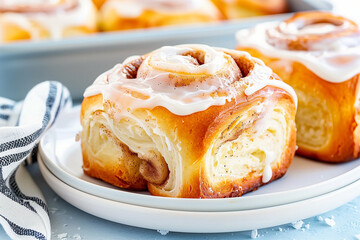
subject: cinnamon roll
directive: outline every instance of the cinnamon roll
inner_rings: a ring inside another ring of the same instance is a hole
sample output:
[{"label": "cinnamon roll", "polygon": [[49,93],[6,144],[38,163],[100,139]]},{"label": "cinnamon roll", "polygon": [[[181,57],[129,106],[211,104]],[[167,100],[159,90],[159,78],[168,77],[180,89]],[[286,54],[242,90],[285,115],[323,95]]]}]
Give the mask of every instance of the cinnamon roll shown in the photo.
[{"label": "cinnamon roll", "polygon": [[107,0],[100,10],[100,16],[99,25],[101,30],[105,31],[126,30],[140,28],[145,28],[175,25],[181,25],[197,23],[205,23],[217,21],[221,19],[221,15],[217,8],[213,4],[210,0]]},{"label": "cinnamon roll", "polygon": [[31,1],[27,0],[21,1],[16,1],[0,0],[0,43],[4,43],[22,40],[58,39],[66,37],[82,35],[92,33],[96,31],[97,14],[96,9],[91,0],[59,0],[51,1],[45,0]]},{"label": "cinnamon roll", "polygon": [[359,84],[360,62],[360,33],[357,25],[352,21],[343,17],[323,12],[308,12],[304,13],[298,13],[284,22],[276,22],[261,24],[252,29],[239,31],[237,37],[239,49],[247,51],[254,56],[260,58],[280,76],[283,80],[294,88],[299,98],[299,106],[296,117],[298,154],[328,162],[342,162],[351,160],[359,157],[360,136],[359,123]]},{"label": "cinnamon roll", "polygon": [[258,16],[274,14],[279,14],[284,13],[288,11],[287,2],[286,0],[212,0],[214,3],[220,10],[224,16],[228,19],[235,19]]},{"label": "cinnamon roll", "polygon": [[121,188],[136,189],[147,189],[154,195],[170,197],[209,198],[232,197],[239,196],[283,176],[291,163],[295,150],[295,121],[296,95],[292,88],[280,80],[260,60],[253,58],[245,52],[210,47],[205,45],[181,45],[172,47],[163,47],[143,56],[133,56],[98,77],[92,85],[86,89],[81,109],[81,141],[83,160],[83,170],[87,175],[101,179]]}]

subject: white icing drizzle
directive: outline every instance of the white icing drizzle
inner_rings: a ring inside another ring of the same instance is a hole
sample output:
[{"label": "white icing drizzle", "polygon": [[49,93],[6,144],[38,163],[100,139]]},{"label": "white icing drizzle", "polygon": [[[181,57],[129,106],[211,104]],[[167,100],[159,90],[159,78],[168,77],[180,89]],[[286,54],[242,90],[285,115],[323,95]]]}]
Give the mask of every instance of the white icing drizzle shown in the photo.
[{"label": "white icing drizzle", "polygon": [[[275,102],[272,98],[267,98],[267,100],[265,100],[263,104],[259,105],[259,109],[256,111],[261,114],[258,120],[256,121],[254,126],[256,130],[255,136],[258,136],[262,134],[268,129],[269,125],[269,121],[271,121],[272,114],[274,110],[275,106]],[[272,177],[272,165],[274,161],[278,160],[279,156],[268,146],[267,145],[263,145],[262,147],[261,145],[261,149],[265,154],[264,167],[262,175],[262,183],[266,183],[270,181]],[[267,94],[271,95],[271,92]]]},{"label": "white icing drizzle", "polygon": [[280,24],[283,32],[297,36],[305,34],[310,34],[314,35],[328,33],[335,30],[340,30],[346,28],[346,22],[339,26],[324,24],[314,24],[303,28],[296,33],[296,28],[290,24],[285,27],[284,23],[274,22],[260,24],[251,29],[241,30],[237,32],[236,36],[239,47],[247,47],[254,48],[261,52],[265,55],[270,57],[300,62],[310,70],[323,79],[330,82],[337,83],[343,82],[351,78],[360,72],[360,44],[358,39],[352,38],[341,38],[322,41],[318,44],[311,45],[312,51],[295,51],[287,50],[279,46],[273,45],[268,42],[266,31],[270,29],[270,31]]},{"label": "white icing drizzle", "polygon": [[[172,47],[163,47],[151,53],[146,57],[137,71],[136,79],[128,79],[122,72],[124,66],[138,57],[131,57],[98,77],[92,85],[85,90],[84,97],[102,94],[104,101],[109,100],[117,105],[121,112],[130,112],[139,108],[153,108],[157,106],[162,106],[177,115],[187,115],[204,110],[214,105],[222,105],[234,98],[239,94],[240,89],[246,88],[245,82],[249,83],[249,87],[245,91],[245,95],[250,95],[269,85],[282,89],[290,94],[297,103],[296,95],[292,88],[283,82],[276,80],[270,80],[272,73],[271,69],[265,66],[262,62],[257,60],[253,70],[245,77],[239,80],[240,71],[232,56],[245,58],[251,62],[252,58],[248,53],[239,51],[214,48],[204,45],[181,45]],[[193,58],[188,56],[190,52],[202,55],[203,63],[198,65]]]},{"label": "white icing drizzle", "polygon": [[272,169],[271,164],[275,159],[275,153],[272,151],[266,151],[265,166],[263,171],[262,182],[265,183],[269,182],[271,180],[272,176]]},{"label": "white icing drizzle", "polygon": [[296,23],[289,23],[281,22],[279,25],[281,32],[293,35],[297,35],[299,36],[307,34],[316,35],[320,35],[332,32],[336,30],[342,29],[346,29],[349,24],[348,22],[344,22],[344,24],[337,26],[333,24],[329,23],[319,23],[315,24],[307,25],[301,28],[300,29]]},{"label": "white icing drizzle", "polygon": [[[96,29],[96,14],[93,3],[87,0],[78,0],[78,4],[74,7],[69,9],[51,12],[23,12],[19,13],[11,12],[0,13],[0,20],[6,22],[10,22],[23,28],[30,33],[33,40],[39,40],[39,32],[34,31],[31,21],[37,22],[47,30],[50,34],[50,38],[58,40],[63,38],[63,30],[69,27],[84,26],[90,29]],[[14,0],[0,0],[0,6],[11,6],[19,3],[19,7],[22,4],[30,5],[34,4],[36,6],[45,3],[52,5],[56,5],[56,3],[64,1],[58,0],[37,0],[34,2],[26,0],[20,0],[12,2]],[[2,35],[0,30],[0,39],[2,39]]]},{"label": "white icing drizzle", "polygon": [[[298,101],[296,93],[292,87],[288,85],[281,81],[275,80],[271,80],[269,77],[268,79],[254,78],[254,80],[255,82],[245,89],[245,93],[248,97],[258,91],[267,86],[271,86],[279,88],[284,90],[290,94],[294,101],[296,107],[297,109],[297,105]],[[273,72],[270,69],[271,73]],[[256,69],[253,70],[256,71]]]},{"label": "white icing drizzle", "polygon": [[[275,104],[274,100],[270,99],[272,98],[267,98],[267,100],[265,100],[263,104],[259,105],[259,109],[256,111],[261,114],[260,115],[258,120],[256,121],[254,126],[256,130],[255,136],[258,136],[262,134],[267,130],[268,124],[267,124],[271,119],[272,114],[274,110]],[[263,151],[266,155],[264,162],[264,166],[262,180],[263,183],[266,183],[270,181],[272,177],[272,163],[276,160],[277,160],[275,152],[270,148],[267,146],[261,146]],[[271,93],[268,94],[271,95]]]},{"label": "white icing drizzle", "polygon": [[182,14],[187,12],[191,12],[195,11],[200,12],[207,12],[202,10],[205,8],[214,8],[208,0],[108,0],[102,8],[107,10],[114,9],[118,12],[119,15],[124,16],[130,18],[135,18],[139,16],[146,10],[152,10],[165,13],[178,14]]},{"label": "white icing drizzle", "polygon": [[[265,100],[263,104],[259,105],[256,111],[260,116],[259,117],[255,122],[254,128],[255,126],[256,131],[255,135],[258,136],[264,133],[266,130],[267,125],[265,124],[270,120],[271,120],[272,113],[274,109],[275,103],[274,101],[268,98],[269,99]],[[271,94],[272,93],[269,93],[269,98]]]},{"label": "white icing drizzle", "polygon": [[6,9],[10,8],[11,9],[21,7],[31,7],[35,6],[39,7],[46,6],[57,6],[63,4],[72,4],[73,2],[73,0],[0,0],[0,8],[4,8]]}]

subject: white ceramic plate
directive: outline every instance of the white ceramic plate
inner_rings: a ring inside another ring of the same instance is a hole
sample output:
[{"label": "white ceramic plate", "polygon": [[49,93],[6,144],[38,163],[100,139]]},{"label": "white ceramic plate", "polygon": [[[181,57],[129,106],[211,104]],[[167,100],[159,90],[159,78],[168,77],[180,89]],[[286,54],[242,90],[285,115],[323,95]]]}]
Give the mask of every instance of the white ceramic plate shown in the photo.
[{"label": "white ceramic plate", "polygon": [[267,185],[262,187],[258,190],[237,198],[217,199],[181,199],[152,196],[147,192],[140,192],[123,190],[99,180],[86,176],[82,170],[82,159],[80,147],[80,143],[75,141],[75,135],[80,130],[79,117],[79,106],[62,115],[50,131],[44,136],[40,142],[40,153],[47,168],[58,178],[70,186],[89,194],[115,201],[140,206],[164,209],[187,211],[234,211],[256,209],[275,206],[303,200],[318,196],[341,188],[356,181],[360,178],[360,162],[359,160],[343,164],[330,164],[322,163],[298,157],[295,158],[286,175],[282,178]]},{"label": "white ceramic plate", "polygon": [[318,215],[338,207],[356,197],[360,191],[360,180],[335,191],[316,197],[301,201],[274,207],[251,210],[220,212],[207,212],[179,211],[145,207],[128,204],[110,200],[80,191],[66,184],[58,179],[48,170],[39,157],[39,161],[40,169],[46,181],[55,192],[66,201],[78,208],[93,215],[112,221],[132,226],[158,230],[163,230],[179,232],[204,233],[211,233],[241,231],[271,227]]}]

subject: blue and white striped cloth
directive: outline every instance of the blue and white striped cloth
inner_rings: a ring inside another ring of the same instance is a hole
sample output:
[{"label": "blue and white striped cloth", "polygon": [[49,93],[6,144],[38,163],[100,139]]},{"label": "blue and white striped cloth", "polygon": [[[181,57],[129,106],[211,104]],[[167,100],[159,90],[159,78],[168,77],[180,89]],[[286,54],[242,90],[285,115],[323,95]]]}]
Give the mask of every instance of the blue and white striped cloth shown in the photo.
[{"label": "blue and white striped cloth", "polygon": [[47,206],[40,191],[28,173],[23,163],[27,160],[29,162],[35,154],[31,154],[36,148],[38,141],[45,131],[51,126],[61,110],[66,107],[71,107],[71,98],[68,90],[58,82],[43,82],[32,89],[28,94],[23,102],[19,103],[0,97],[0,223],[3,227],[11,239],[51,239],[51,234],[50,221]]}]

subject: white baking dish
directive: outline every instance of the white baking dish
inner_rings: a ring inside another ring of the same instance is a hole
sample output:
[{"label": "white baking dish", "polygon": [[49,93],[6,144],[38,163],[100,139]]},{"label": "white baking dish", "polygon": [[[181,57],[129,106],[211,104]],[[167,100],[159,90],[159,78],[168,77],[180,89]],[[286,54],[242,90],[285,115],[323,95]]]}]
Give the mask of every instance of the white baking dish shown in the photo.
[{"label": "white baking dish", "polygon": [[[39,82],[47,80],[58,80],[67,86],[71,92],[74,100],[81,100],[85,88],[92,83],[98,75],[131,55],[143,54],[165,45],[173,45],[187,43],[201,43],[221,47],[234,48],[236,44],[234,35],[236,31],[242,28],[250,27],[260,22],[282,19],[289,15],[285,14],[233,21],[229,21],[213,24],[141,30],[137,30],[103,34],[73,39],[67,39],[59,41],[28,42],[9,44],[0,46],[0,96],[6,97],[16,100],[22,99],[32,86]],[[290,5],[293,11],[298,11],[315,9],[330,10],[332,6],[325,1],[290,0]]]}]

